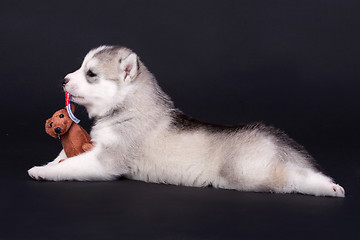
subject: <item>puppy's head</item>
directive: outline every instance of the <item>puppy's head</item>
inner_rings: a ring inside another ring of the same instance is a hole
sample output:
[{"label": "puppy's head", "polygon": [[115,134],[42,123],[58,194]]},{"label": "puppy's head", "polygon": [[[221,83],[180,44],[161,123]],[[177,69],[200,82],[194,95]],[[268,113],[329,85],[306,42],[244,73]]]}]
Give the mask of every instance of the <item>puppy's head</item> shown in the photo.
[{"label": "puppy's head", "polygon": [[137,55],[130,50],[126,48],[118,46],[102,46],[90,51],[86,56],[80,68],[74,72],[67,75],[64,80],[63,83],[64,90],[71,94],[71,100],[76,103],[86,107],[90,117],[102,116],[123,103],[128,91],[129,91],[139,75],[140,63]]},{"label": "puppy's head", "polygon": [[45,127],[46,132],[51,136],[55,138],[56,138],[64,134],[68,131],[70,127],[73,122],[70,118],[66,110],[67,109],[61,109],[54,113],[52,117],[46,120]]}]

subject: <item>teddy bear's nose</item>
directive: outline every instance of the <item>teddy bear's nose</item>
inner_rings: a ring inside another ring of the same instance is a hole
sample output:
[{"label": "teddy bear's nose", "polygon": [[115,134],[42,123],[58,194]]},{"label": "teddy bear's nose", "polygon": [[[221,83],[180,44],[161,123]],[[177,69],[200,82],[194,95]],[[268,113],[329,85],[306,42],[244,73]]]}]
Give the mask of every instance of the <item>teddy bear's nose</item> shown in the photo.
[{"label": "teddy bear's nose", "polygon": [[62,132],[60,127],[56,127],[58,128],[55,128],[55,133],[60,134]]}]

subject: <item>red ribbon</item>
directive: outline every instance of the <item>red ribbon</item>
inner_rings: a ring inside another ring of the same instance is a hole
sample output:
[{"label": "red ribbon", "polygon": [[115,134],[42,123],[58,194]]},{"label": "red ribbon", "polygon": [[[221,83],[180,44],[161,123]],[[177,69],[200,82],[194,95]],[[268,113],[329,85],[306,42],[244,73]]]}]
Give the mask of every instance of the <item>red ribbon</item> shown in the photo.
[{"label": "red ribbon", "polygon": [[70,93],[66,92],[65,93],[65,106],[69,105],[70,103],[70,95],[71,97]]}]

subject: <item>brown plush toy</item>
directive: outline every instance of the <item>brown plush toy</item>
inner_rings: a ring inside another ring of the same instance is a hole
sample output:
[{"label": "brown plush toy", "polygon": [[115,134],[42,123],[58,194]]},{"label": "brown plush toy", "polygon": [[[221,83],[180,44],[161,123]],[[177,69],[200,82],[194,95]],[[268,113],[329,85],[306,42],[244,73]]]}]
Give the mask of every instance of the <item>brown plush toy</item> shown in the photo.
[{"label": "brown plush toy", "polygon": [[[61,142],[66,155],[69,158],[80,154],[91,149],[93,145],[91,142],[91,138],[87,132],[79,125],[77,123],[73,122],[68,113],[66,108],[56,111],[51,118],[46,121],[45,127],[46,133],[55,138],[61,138]],[[75,106],[71,103],[71,111],[74,112]],[[63,161],[63,159],[59,161],[59,163]]]}]

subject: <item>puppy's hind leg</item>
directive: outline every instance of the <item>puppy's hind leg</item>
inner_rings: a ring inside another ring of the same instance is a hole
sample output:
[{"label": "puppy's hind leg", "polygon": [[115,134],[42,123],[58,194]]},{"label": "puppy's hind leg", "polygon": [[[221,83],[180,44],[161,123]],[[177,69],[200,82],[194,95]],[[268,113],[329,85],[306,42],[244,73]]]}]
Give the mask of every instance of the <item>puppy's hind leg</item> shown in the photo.
[{"label": "puppy's hind leg", "polygon": [[306,168],[293,165],[289,164],[285,169],[287,176],[285,185],[282,189],[278,189],[282,192],[296,192],[304,194],[308,194],[318,196],[344,197],[345,197],[345,192],[344,188],[337,184],[335,184],[331,178],[321,173],[310,168]]},{"label": "puppy's hind leg", "polygon": [[52,164],[39,167],[34,167],[28,170],[28,174],[33,178],[37,180],[60,181],[68,180],[87,181],[101,181],[112,180],[118,176],[112,173],[111,173],[105,169],[103,165],[97,158],[97,154],[92,151],[81,154],[75,157],[70,158],[58,164]]}]

